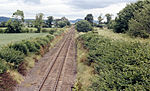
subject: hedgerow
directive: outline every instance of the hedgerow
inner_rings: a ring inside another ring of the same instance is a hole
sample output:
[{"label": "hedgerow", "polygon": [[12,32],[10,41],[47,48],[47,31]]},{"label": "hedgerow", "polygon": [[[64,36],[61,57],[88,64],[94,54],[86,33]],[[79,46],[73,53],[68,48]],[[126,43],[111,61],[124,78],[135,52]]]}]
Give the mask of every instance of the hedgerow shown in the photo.
[{"label": "hedgerow", "polygon": [[14,49],[22,52],[26,55],[28,55],[29,51],[28,47],[27,46],[27,45],[22,42],[18,43],[16,43],[12,45],[9,46],[9,48],[13,48]]},{"label": "hedgerow", "polygon": [[7,47],[2,49],[1,48],[0,54],[0,58],[5,60],[10,63],[14,63],[15,65],[16,68],[23,60],[24,62],[24,59],[25,55],[20,51],[18,51],[12,48]]},{"label": "hedgerow", "polygon": [[89,51],[88,56],[86,63],[94,68],[95,77],[92,80],[92,84],[89,88],[89,90],[94,91],[112,91],[110,90],[121,91],[123,90],[128,91],[148,91],[150,88],[150,48],[148,43],[133,42],[129,42],[117,41],[98,35],[90,33],[89,33],[79,37],[80,42],[83,44],[84,48],[85,48]]},{"label": "hedgerow", "polygon": [[9,68],[5,61],[6,60],[0,59],[0,74],[6,72],[8,69]]},{"label": "hedgerow", "polygon": [[[18,68],[18,66],[24,62],[24,58],[30,54],[33,53],[31,54],[37,53],[43,55],[43,52],[42,54],[40,53],[41,49],[44,53],[46,53],[50,45],[49,45],[54,38],[54,36],[52,35],[46,35],[48,36],[36,38],[28,40],[23,40],[23,41],[8,45],[9,46],[3,47],[0,51],[0,73],[4,73],[7,70],[7,63],[9,63],[13,64],[13,68],[16,68],[14,69]],[[5,62],[6,64],[4,64]]]}]

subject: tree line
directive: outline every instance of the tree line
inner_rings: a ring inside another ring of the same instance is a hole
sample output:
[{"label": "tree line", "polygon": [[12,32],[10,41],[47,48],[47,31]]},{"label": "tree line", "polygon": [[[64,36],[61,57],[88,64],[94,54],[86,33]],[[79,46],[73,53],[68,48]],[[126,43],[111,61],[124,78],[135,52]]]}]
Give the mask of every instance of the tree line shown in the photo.
[{"label": "tree line", "polygon": [[147,38],[149,37],[150,29],[150,15],[149,17],[150,11],[150,0],[145,0],[141,1],[141,0],[134,3],[129,4],[122,10],[118,13],[118,15],[115,20],[112,21],[111,24],[112,27],[111,28],[115,31],[113,32],[120,33],[126,33],[132,36],[137,37]]},{"label": "tree line", "polygon": [[61,19],[54,19],[54,17],[52,16],[48,16],[46,21],[45,19],[44,21],[44,15],[45,14],[41,13],[36,14],[35,19],[36,20],[26,20],[25,22],[24,16],[24,12],[20,10],[17,10],[17,11],[13,13],[12,18],[13,19],[11,19],[6,22],[1,22],[0,26],[3,27],[7,27],[6,31],[4,32],[7,33],[21,33],[23,32],[23,28],[28,27],[34,27],[36,28],[38,33],[40,33],[42,28],[51,28],[53,27],[62,28],[66,26],[70,26],[70,22],[69,21],[66,17],[62,17]]},{"label": "tree line", "polygon": [[[85,18],[85,19],[76,23],[76,27],[79,32],[84,32],[91,31],[93,26],[103,28],[101,27],[107,26],[108,29],[112,29],[115,33],[125,33],[131,36],[132,37],[138,37],[145,38],[149,38],[150,30],[150,0],[140,0],[134,3],[131,3],[129,4],[117,14],[117,16],[113,21],[112,16],[114,15],[110,14],[106,14],[105,16],[107,21],[106,22],[102,21],[104,20],[104,17],[102,17],[102,13],[98,18],[98,24],[94,23],[93,15],[92,14],[88,14]],[[87,24],[88,23],[90,24]]]},{"label": "tree line", "polygon": [[[92,14],[87,14],[85,18],[83,18],[85,19],[78,22],[75,24],[76,26],[77,31],[82,32],[86,32],[94,30],[93,29],[93,27],[98,27],[102,28],[106,25],[110,25],[111,20],[112,22],[112,17],[113,15],[108,13],[109,14],[106,14],[104,18],[101,13],[100,16],[98,18],[98,23],[96,23],[94,22],[94,18]],[[105,21],[107,22],[103,21],[106,16],[106,20],[108,21]]]}]

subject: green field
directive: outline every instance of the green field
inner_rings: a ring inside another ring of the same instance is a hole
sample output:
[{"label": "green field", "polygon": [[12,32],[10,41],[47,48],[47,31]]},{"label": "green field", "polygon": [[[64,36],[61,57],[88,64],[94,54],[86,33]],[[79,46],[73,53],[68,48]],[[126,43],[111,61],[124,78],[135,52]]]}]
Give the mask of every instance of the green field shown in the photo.
[{"label": "green field", "polygon": [[26,39],[35,38],[41,36],[45,36],[49,33],[26,33],[16,34],[12,33],[14,34],[0,34],[0,47],[1,47],[10,43],[11,43],[19,41]]}]

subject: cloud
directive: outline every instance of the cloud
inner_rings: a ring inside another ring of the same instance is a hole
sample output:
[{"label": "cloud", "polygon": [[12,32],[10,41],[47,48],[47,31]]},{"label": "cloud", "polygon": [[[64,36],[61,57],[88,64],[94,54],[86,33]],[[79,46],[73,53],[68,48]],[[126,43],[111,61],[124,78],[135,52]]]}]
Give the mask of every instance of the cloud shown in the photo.
[{"label": "cloud", "polygon": [[23,2],[28,3],[28,2],[31,3],[40,4],[40,0],[26,0]]},{"label": "cloud", "polygon": [[[35,15],[38,13],[43,13],[45,14],[45,18],[48,16],[54,16],[55,18],[59,18],[65,16],[70,19],[84,18],[86,14],[91,13],[94,15],[95,19],[101,14],[99,13],[103,13],[103,15],[107,13],[111,13],[115,15],[123,8],[125,7],[128,2],[128,0],[112,0],[91,0],[56,0],[0,0],[0,16],[4,16],[11,17],[12,15],[17,9],[22,10],[23,10],[25,14],[25,18],[35,18]],[[132,1],[136,1],[134,0],[130,0],[130,2]]]},{"label": "cloud", "polygon": [[69,4],[74,7],[76,8],[85,9],[101,8],[103,8],[113,4],[120,3],[124,3],[138,1],[136,0],[70,0],[68,4]]}]

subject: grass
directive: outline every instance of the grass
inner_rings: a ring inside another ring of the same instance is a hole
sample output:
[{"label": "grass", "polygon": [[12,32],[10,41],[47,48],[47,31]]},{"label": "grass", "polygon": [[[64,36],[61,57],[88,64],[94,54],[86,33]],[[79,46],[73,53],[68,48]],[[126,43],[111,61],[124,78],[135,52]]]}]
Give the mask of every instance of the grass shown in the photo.
[{"label": "grass", "polygon": [[[86,61],[87,51],[84,49],[83,48],[81,44],[79,42],[77,45],[77,51],[78,49],[77,54],[77,73],[78,71],[77,76],[77,80],[75,86],[75,90],[73,91],[88,91],[88,90],[87,86],[88,88],[91,84],[91,81],[89,80],[93,77],[92,73],[94,69],[92,67],[88,66],[83,62]],[[84,33],[81,33],[78,35],[82,34]]]},{"label": "grass", "polygon": [[41,36],[45,36],[48,34],[46,33],[24,33],[16,34],[12,33],[14,34],[0,34],[0,47],[1,47],[10,43],[11,43],[23,40],[27,39],[34,38]]},{"label": "grass", "polygon": [[6,29],[6,27],[0,27],[0,29]]},{"label": "grass", "polygon": [[120,33],[115,33],[111,30],[107,29],[103,29],[95,28],[98,32],[100,36],[101,35],[105,37],[107,37],[114,40],[118,40],[127,42],[131,42],[138,41],[142,43],[148,42],[149,44],[150,42],[150,38],[147,39],[139,38],[130,37],[129,35]]}]

